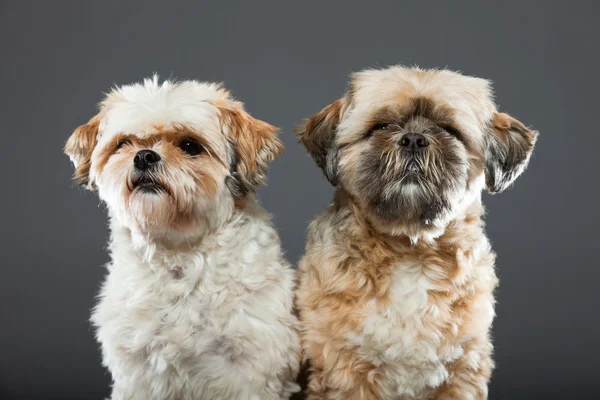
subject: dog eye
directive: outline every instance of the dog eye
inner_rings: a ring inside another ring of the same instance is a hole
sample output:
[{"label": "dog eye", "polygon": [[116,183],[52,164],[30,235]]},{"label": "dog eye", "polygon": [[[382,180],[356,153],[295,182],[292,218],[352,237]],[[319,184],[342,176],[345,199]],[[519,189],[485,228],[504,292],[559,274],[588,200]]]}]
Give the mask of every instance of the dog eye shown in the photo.
[{"label": "dog eye", "polygon": [[186,153],[191,156],[195,156],[201,153],[203,149],[203,148],[198,142],[193,139],[188,138],[184,138],[179,144],[179,148],[183,150]]},{"label": "dog eye", "polygon": [[367,138],[371,137],[373,133],[373,132],[382,130],[384,131],[389,129],[389,124],[385,123],[380,123],[382,124],[377,124],[373,126],[365,133],[364,137]]},{"label": "dog eye", "polygon": [[453,127],[451,126],[443,126],[442,129],[443,129],[449,134],[454,137],[458,139],[461,139],[461,135],[459,131]]},{"label": "dog eye", "polygon": [[389,124],[385,123],[375,125],[372,129],[372,131],[383,130],[388,130],[389,126]]},{"label": "dog eye", "polygon": [[131,143],[131,141],[127,139],[122,139],[118,141],[116,147],[117,149],[121,149],[122,147]]}]

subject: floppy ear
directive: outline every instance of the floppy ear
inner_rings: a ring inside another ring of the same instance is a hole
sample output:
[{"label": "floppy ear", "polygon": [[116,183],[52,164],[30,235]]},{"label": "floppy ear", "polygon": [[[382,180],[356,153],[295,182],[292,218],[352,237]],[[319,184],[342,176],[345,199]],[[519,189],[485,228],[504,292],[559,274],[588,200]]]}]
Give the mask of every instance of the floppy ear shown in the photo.
[{"label": "floppy ear", "polygon": [[538,135],[538,133],[529,129],[519,121],[507,114],[503,113],[496,113],[490,125],[485,141],[486,150],[485,155],[486,161],[485,174],[487,190],[491,193],[499,193],[505,189],[523,172],[527,165]]},{"label": "floppy ear", "polygon": [[75,167],[75,172],[73,178],[76,183],[89,189],[93,188],[89,180],[89,173],[91,165],[91,156],[94,148],[97,142],[97,138],[99,125],[99,119],[96,115],[86,124],[79,126],[70,137],[65,145],[64,152],[69,156]]},{"label": "floppy ear", "polygon": [[303,125],[299,126],[295,131],[300,141],[306,148],[316,163],[323,171],[326,177],[332,185],[336,186],[338,182],[338,152],[335,145],[335,136],[338,123],[339,124],[344,106],[344,99],[338,99],[313,116],[306,120]]},{"label": "floppy ear", "polygon": [[267,123],[252,117],[241,108],[221,108],[221,113],[224,124],[229,127],[230,137],[234,153],[232,158],[231,173],[227,180],[227,184],[233,194],[239,197],[243,197],[249,192],[254,192],[266,179],[266,168],[285,148],[276,135],[279,129]]}]

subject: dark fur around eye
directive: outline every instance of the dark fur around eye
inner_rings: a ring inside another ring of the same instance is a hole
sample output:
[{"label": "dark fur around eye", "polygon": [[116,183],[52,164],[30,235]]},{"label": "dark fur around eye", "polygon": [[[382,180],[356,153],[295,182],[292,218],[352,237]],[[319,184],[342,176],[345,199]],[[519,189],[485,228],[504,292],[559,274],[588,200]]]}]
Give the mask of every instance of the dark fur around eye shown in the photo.
[{"label": "dark fur around eye", "polygon": [[385,123],[381,123],[376,125],[372,128],[372,131],[383,130],[388,130],[389,126],[389,124]]},{"label": "dark fur around eye", "polygon": [[365,133],[365,137],[369,137],[376,131],[384,131],[389,129],[389,124],[385,123],[379,123],[375,125],[374,125]]},{"label": "dark fur around eye", "polygon": [[195,139],[189,138],[183,138],[180,143],[178,147],[186,153],[191,156],[195,156],[199,154],[203,151],[203,149],[202,145],[198,143]]},{"label": "dark fur around eye", "polygon": [[126,145],[131,144],[131,141],[128,139],[122,139],[117,142],[116,147],[117,150],[122,148],[122,147]]},{"label": "dark fur around eye", "polygon": [[449,134],[457,139],[462,141],[462,136],[460,132],[458,130],[451,126],[442,126],[441,128]]}]

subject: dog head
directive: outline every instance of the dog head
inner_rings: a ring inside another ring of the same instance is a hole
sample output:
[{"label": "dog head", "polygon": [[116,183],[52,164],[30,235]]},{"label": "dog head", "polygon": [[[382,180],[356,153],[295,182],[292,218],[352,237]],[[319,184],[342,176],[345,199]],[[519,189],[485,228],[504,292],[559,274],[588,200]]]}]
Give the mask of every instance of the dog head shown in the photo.
[{"label": "dog head", "polygon": [[346,95],[307,120],[297,131],[298,137],[332,184],[341,188],[353,198],[367,218],[380,230],[393,234],[407,233],[411,238],[439,235],[460,210],[479,198],[482,188],[494,193],[502,191],[514,181],[527,165],[537,134],[509,115],[497,112],[490,84],[487,80],[466,76],[446,70],[423,70],[416,68],[393,67],[385,70],[367,70],[353,75]]},{"label": "dog head", "polygon": [[75,166],[74,181],[87,188],[98,191],[100,197],[108,206],[111,216],[126,226],[150,234],[188,233],[210,228],[224,221],[245,197],[252,194],[265,179],[266,167],[284,148],[276,136],[276,128],[249,115],[241,103],[232,99],[228,91],[216,84],[191,81],[158,83],[158,77],[140,83],[116,88],[109,93],[100,105],[99,113],[86,124],[78,127],[68,140],[65,149]]}]

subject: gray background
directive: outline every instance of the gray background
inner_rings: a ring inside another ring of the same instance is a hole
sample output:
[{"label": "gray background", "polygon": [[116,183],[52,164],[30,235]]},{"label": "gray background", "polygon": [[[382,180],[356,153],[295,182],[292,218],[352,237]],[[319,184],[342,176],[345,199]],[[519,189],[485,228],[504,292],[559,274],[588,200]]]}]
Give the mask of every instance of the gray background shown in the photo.
[{"label": "gray background", "polygon": [[404,1],[384,3],[361,1],[317,2],[222,2],[218,4],[158,2],[0,1],[0,175],[1,179],[0,364],[0,399],[100,399],[109,393],[109,376],[104,369],[87,319],[104,272],[108,233],[104,210],[93,193],[75,189],[70,182],[72,168],[61,147],[74,128],[95,114],[95,105],[112,85],[135,82],[157,71],[161,76],[223,81],[254,115],[281,127],[287,150],[271,167],[269,186],[260,191],[261,202],[273,213],[289,260],[296,263],[303,250],[307,223],[329,203],[332,190],[292,134],[292,127],[343,93],[348,73],[364,68],[400,63],[451,68],[494,80],[500,108],[542,132],[529,168],[510,191],[494,197],[486,195],[488,233],[498,256],[497,268],[501,281],[494,332],[497,366],[491,385],[491,399],[600,398],[599,314],[596,305],[600,272],[598,258],[598,128],[599,50],[598,7],[591,2],[504,2],[500,5]]}]

